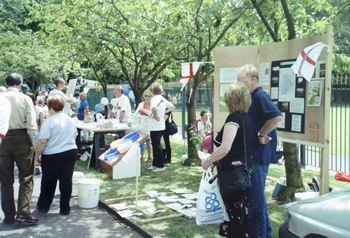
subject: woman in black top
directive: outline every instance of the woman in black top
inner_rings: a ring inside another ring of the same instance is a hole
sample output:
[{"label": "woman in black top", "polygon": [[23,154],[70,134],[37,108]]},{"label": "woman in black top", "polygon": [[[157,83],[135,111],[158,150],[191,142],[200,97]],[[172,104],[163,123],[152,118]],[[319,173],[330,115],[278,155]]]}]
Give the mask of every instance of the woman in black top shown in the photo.
[{"label": "woman in black top", "polygon": [[[202,161],[202,167],[207,170],[213,162],[217,165],[218,177],[220,178],[220,174],[224,171],[233,170],[235,166],[239,166],[245,163],[247,159],[247,166],[251,166],[250,153],[251,149],[249,143],[254,137],[254,133],[252,130],[252,123],[247,114],[247,111],[251,103],[251,97],[248,89],[242,84],[233,84],[225,91],[225,103],[230,113],[227,117],[225,123],[214,140],[215,145],[219,148],[206,160]],[[230,219],[230,221],[221,224],[219,234],[228,237],[248,237],[248,192],[244,192],[237,194],[222,194],[225,207]],[[220,179],[219,180],[219,187],[220,185]]]}]

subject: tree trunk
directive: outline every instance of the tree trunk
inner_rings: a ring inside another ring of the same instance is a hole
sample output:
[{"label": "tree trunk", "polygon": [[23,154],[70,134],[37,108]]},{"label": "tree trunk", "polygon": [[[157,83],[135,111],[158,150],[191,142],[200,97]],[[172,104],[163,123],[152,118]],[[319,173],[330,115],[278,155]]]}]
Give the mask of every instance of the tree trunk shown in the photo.
[{"label": "tree trunk", "polygon": [[184,165],[190,166],[191,165],[198,165],[200,161],[199,158],[198,154],[198,150],[199,138],[197,137],[196,130],[196,96],[199,85],[197,81],[199,81],[199,79],[194,79],[194,84],[192,88],[192,95],[191,95],[189,103],[187,105],[188,119],[187,124],[188,124],[187,128],[187,132],[188,154],[188,158],[185,162]]},{"label": "tree trunk", "polygon": [[[278,199],[282,203],[291,201],[295,200],[294,195],[296,191],[305,191],[303,184],[301,173],[301,169],[298,156],[298,149],[297,144],[283,143],[285,163],[285,169],[286,173],[287,185],[282,191]],[[287,0],[281,0],[283,10],[287,25],[288,33],[288,39],[290,40],[296,38],[295,22],[293,16],[290,11]],[[270,26],[262,12],[260,7],[256,0],[251,0],[253,7],[256,9],[261,20],[264,25],[269,32],[274,42],[280,41],[277,32],[277,26],[275,31],[272,30],[274,29]]]},{"label": "tree trunk", "polygon": [[133,90],[133,92],[135,97],[135,101],[136,107],[140,104],[139,103],[143,101],[142,96],[143,92],[140,91],[142,91],[141,89],[136,91]]},{"label": "tree trunk", "polygon": [[301,172],[301,168],[298,157],[298,148],[296,144],[287,143],[283,143],[284,154],[285,166],[286,178],[287,182],[286,187],[284,187],[281,193],[278,198],[278,201],[282,203],[286,203],[291,202],[295,200],[295,192],[301,192],[305,191],[303,184],[302,176]]}]

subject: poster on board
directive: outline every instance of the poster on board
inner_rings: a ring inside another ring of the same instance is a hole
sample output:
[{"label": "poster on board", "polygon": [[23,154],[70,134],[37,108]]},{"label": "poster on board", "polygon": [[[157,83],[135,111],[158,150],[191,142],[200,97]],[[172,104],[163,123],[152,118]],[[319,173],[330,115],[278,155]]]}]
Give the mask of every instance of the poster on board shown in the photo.
[{"label": "poster on board", "polygon": [[269,85],[270,81],[270,64],[268,63],[261,63],[259,67],[259,86],[264,86]]},{"label": "poster on board", "polygon": [[321,106],[322,95],[323,89],[323,81],[311,81],[309,82],[308,91],[307,106],[313,106],[311,107]]},{"label": "poster on board", "polygon": [[227,67],[223,68],[220,68],[220,84],[224,83],[227,84],[227,83],[229,84],[233,83],[237,81],[237,74],[240,68],[238,67]]},{"label": "poster on board", "polygon": [[271,99],[275,104],[282,114],[282,118],[280,123],[278,127],[277,126],[278,130],[296,133],[304,133],[305,123],[305,101],[306,83],[304,78],[296,76],[291,67],[295,60],[289,60],[273,61],[271,64],[271,72],[270,91]]}]

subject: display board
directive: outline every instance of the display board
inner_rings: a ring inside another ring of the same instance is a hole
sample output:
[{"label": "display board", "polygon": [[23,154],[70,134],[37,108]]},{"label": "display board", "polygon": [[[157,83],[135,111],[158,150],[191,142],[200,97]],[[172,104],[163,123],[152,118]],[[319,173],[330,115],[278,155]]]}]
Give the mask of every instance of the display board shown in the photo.
[{"label": "display board", "polygon": [[248,64],[252,64],[256,66],[259,71],[259,84],[270,96],[283,115],[281,123],[278,128],[278,135],[280,140],[299,144],[312,145],[323,147],[325,139],[325,105],[330,105],[330,90],[329,90],[331,70],[330,57],[329,49],[323,50],[318,61],[313,79],[309,83],[301,77],[297,77],[290,68],[301,51],[306,47],[321,41],[327,45],[331,45],[328,35],[323,35],[302,39],[298,39],[259,46],[245,46],[216,48],[214,92],[214,132],[217,132],[222,126],[227,114],[227,110],[224,103],[224,93],[227,86],[236,81],[236,75],[241,65]]},{"label": "display board", "polygon": [[[328,193],[329,175],[329,141],[330,119],[330,89],[332,66],[332,56],[333,34],[331,26],[326,34],[323,35],[256,46],[218,47],[215,52],[215,72],[213,104],[213,125],[214,135],[216,135],[223,125],[228,114],[223,98],[225,90],[229,85],[237,80],[236,75],[240,67],[246,64],[252,64],[256,66],[259,71],[259,84],[271,97],[274,102],[283,113],[283,119],[278,129],[278,140],[296,144],[317,146],[322,148],[321,153],[321,193]],[[290,67],[303,49],[320,41],[329,47],[323,50],[316,65],[316,69],[312,80],[308,82],[302,78],[298,77],[292,75]]]}]

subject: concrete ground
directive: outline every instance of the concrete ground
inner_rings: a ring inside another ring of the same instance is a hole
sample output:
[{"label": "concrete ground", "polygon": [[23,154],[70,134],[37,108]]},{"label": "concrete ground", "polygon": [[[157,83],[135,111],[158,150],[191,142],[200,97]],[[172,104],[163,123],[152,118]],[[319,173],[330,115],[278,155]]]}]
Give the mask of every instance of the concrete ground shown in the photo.
[{"label": "concrete ground", "polygon": [[[35,226],[26,226],[20,223],[9,225],[2,223],[4,216],[0,208],[0,237],[13,238],[32,238],[43,237],[47,238],[52,237],[78,238],[99,237],[97,238],[122,237],[135,238],[140,237],[138,234],[126,226],[113,219],[106,211],[98,208],[94,209],[80,209],[78,206],[78,202],[77,198],[72,198],[71,203],[71,212],[69,216],[63,216],[59,214],[59,194],[57,190],[56,195],[51,208],[48,214],[39,218],[39,224]],[[32,209],[34,210],[40,191],[40,184],[41,176],[35,176],[34,183],[34,189],[32,201]],[[14,187],[15,191],[15,197],[18,197],[18,179],[16,179]]]}]

